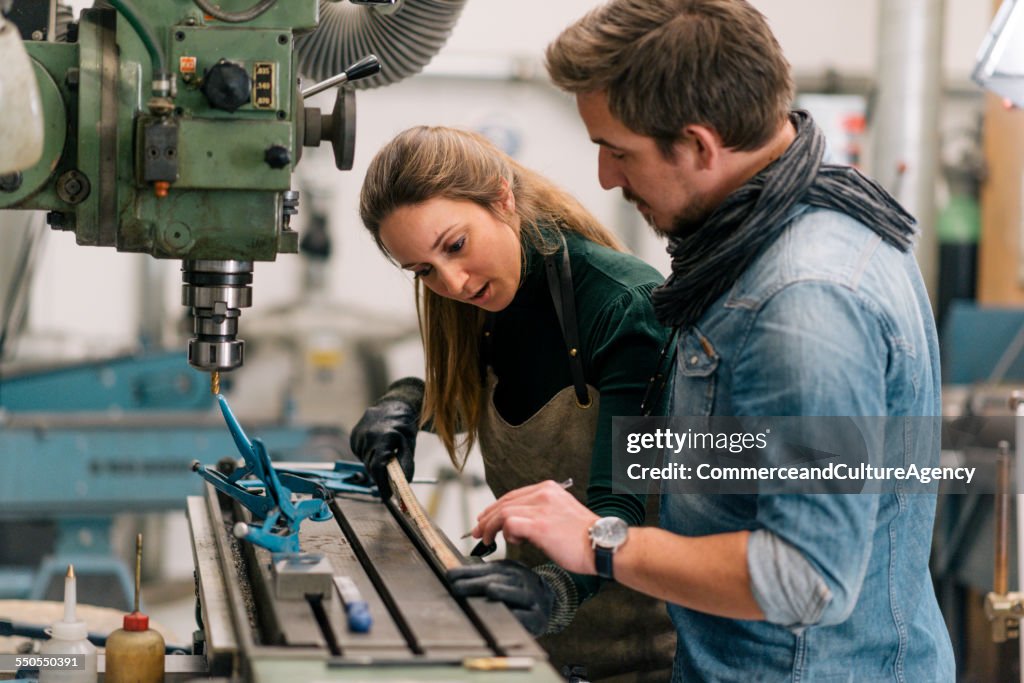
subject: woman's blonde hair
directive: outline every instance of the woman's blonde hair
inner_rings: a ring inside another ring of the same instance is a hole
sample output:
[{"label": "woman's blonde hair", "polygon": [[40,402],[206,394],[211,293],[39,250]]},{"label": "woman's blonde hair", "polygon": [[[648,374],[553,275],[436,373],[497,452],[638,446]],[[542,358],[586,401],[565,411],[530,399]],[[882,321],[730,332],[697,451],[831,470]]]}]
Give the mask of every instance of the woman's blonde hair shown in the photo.
[{"label": "woman's blonde hair", "polygon": [[[472,202],[490,211],[504,223],[519,230],[520,241],[546,254],[555,251],[559,245],[546,243],[538,227],[542,226],[577,233],[596,243],[622,251],[620,243],[576,199],[540,175],[523,167],[481,135],[459,129],[419,126],[400,133],[377,153],[368,169],[360,194],[360,217],[383,253],[393,260],[380,239],[380,224],[397,209],[437,198]],[[453,463],[460,469],[476,438],[483,407],[484,378],[479,345],[486,313],[476,306],[437,295],[416,281],[417,310],[425,354],[426,387],[420,424],[430,423],[448,451]],[[514,215],[509,215],[500,208],[509,188],[515,200]]]}]

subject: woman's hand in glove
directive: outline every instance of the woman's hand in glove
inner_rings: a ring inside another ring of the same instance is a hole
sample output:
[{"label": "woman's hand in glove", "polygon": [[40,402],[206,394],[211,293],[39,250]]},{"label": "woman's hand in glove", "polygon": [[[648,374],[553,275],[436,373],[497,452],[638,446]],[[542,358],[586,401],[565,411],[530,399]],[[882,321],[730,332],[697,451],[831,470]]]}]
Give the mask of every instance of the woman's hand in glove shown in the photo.
[{"label": "woman's hand in glove", "polygon": [[448,573],[454,592],[463,597],[484,596],[492,600],[503,602],[530,633],[535,636],[544,634],[547,630],[555,602],[555,594],[544,578],[522,563],[509,560],[502,560],[452,569]]},{"label": "woman's hand in glove", "polygon": [[397,458],[407,479],[411,481],[414,473],[414,454],[424,391],[424,382],[417,378],[403,378],[393,383],[379,400],[367,409],[352,431],[350,437],[350,445],[353,452],[366,466],[378,488],[382,500],[387,500],[392,494],[386,468],[391,458]]}]

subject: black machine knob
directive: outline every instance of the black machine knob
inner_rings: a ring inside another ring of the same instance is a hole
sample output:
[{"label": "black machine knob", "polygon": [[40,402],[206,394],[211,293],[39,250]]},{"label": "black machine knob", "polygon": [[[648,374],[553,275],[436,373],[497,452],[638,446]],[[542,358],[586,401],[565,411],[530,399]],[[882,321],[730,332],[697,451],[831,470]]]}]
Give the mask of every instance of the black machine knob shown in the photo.
[{"label": "black machine knob", "polygon": [[250,101],[251,93],[251,79],[245,68],[236,63],[222,59],[205,71],[201,90],[212,107],[232,112]]},{"label": "black machine knob", "polygon": [[266,148],[264,158],[266,163],[273,169],[281,169],[290,165],[291,161],[291,154],[289,149],[283,145],[276,144]]},{"label": "black machine knob", "polygon": [[381,64],[379,58],[375,55],[371,54],[358,61],[346,69],[347,81],[350,82],[375,75],[381,71]]}]

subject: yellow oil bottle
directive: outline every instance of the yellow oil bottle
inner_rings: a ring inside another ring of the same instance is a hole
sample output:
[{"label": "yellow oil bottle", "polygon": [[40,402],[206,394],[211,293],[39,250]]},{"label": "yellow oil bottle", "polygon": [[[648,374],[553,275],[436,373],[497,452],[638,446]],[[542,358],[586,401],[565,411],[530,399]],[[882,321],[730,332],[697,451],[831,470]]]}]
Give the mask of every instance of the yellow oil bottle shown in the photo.
[{"label": "yellow oil bottle", "polygon": [[124,617],[123,628],[115,631],[107,638],[106,651],[105,683],[160,683],[164,682],[165,644],[163,637],[156,631],[149,628],[148,616],[139,612],[142,544],[142,535],[138,534],[137,542],[134,607],[134,611]]}]

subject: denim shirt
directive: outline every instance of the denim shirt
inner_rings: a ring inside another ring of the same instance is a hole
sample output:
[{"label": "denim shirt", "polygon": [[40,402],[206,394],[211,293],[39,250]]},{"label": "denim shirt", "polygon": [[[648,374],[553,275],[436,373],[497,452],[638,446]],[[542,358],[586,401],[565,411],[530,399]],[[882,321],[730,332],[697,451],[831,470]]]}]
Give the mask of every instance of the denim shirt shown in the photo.
[{"label": "denim shirt", "polygon": [[[747,559],[753,593],[766,621],[725,619],[670,604],[669,610],[679,634],[673,681],[809,681],[815,683],[893,681],[954,681],[954,666],[950,641],[934,595],[928,564],[935,507],[934,494],[879,493],[875,494],[702,495],[666,493],[662,500],[662,527],[689,537],[750,529]],[[927,295],[913,255],[898,251],[865,226],[842,213],[799,205],[792,211],[790,227],[690,329],[680,331],[670,401],[671,416],[747,415],[788,416],[939,416],[940,386],[937,338]],[[885,439],[886,457],[898,457],[907,440]]]}]

